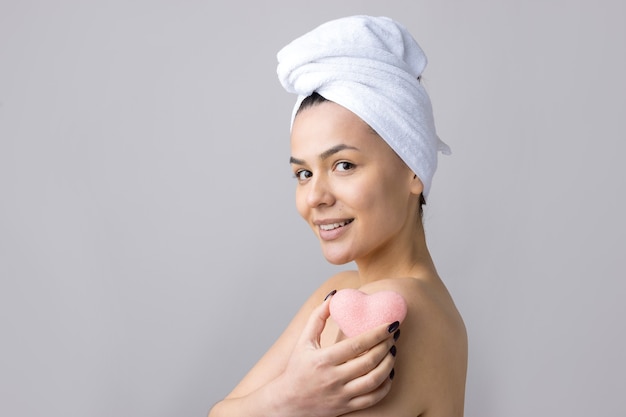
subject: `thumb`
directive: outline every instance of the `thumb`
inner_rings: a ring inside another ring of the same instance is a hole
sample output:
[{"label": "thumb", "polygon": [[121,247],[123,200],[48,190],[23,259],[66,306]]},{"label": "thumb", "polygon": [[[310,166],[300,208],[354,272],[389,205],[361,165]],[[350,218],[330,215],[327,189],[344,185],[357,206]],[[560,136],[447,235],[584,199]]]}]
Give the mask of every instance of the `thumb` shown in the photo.
[{"label": "thumb", "polygon": [[322,332],[325,327],[327,319],[330,317],[330,300],[336,291],[334,289],[324,300],[324,302],[313,310],[304,328],[300,337],[299,344],[315,348],[320,348],[320,337]]}]

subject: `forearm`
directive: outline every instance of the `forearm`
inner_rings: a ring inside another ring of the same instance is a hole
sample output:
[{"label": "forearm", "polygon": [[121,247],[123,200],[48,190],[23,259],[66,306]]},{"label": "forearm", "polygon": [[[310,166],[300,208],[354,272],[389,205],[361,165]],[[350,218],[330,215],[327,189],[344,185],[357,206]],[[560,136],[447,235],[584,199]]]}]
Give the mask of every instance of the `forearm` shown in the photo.
[{"label": "forearm", "polygon": [[209,412],[208,417],[281,417],[285,411],[285,407],[280,403],[286,398],[280,392],[276,385],[276,381],[273,381],[246,395],[239,397],[226,398],[215,404]]},{"label": "forearm", "polygon": [[296,341],[280,348],[273,347],[272,354],[266,355],[226,398],[213,406],[208,417],[335,417],[376,404],[386,396],[391,386],[390,373],[396,358],[390,351],[395,342],[392,330],[398,328],[384,324],[364,333],[323,348],[319,346],[320,337],[330,313],[327,302],[314,309]]},{"label": "forearm", "polygon": [[269,417],[269,413],[263,410],[263,407],[246,397],[234,398],[225,399],[215,404],[208,414],[208,417],[241,417],[245,416],[256,417]]}]

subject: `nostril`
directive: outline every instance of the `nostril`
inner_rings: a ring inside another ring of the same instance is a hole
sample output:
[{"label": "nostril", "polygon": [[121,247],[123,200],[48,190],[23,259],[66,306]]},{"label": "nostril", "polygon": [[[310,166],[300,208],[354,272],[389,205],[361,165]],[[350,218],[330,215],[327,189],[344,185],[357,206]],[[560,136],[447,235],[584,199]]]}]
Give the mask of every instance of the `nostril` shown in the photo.
[{"label": "nostril", "polygon": [[322,180],[321,182],[319,177],[315,180],[310,182],[308,192],[307,199],[307,203],[312,207],[316,207],[322,205],[329,205],[333,203],[334,199],[327,185]]}]

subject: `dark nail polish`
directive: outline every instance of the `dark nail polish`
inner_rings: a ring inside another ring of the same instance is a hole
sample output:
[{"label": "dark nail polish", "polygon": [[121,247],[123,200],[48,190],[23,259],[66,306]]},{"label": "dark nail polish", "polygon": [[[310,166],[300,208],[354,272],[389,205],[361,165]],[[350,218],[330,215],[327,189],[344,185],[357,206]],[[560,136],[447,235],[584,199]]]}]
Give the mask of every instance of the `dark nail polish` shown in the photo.
[{"label": "dark nail polish", "polygon": [[399,329],[394,333],[393,337],[394,341],[397,341],[400,335],[400,331]]},{"label": "dark nail polish", "polygon": [[325,302],[329,297],[330,297],[334,295],[337,291],[338,290],[334,290],[332,291],[328,294],[327,295],[324,299]]},{"label": "dark nail polish", "polygon": [[391,333],[395,332],[398,328],[400,324],[399,321],[394,321],[388,328],[388,332]]},{"label": "dark nail polish", "polygon": [[394,357],[396,356],[397,350],[395,345],[393,345],[390,350],[391,355]]},{"label": "dark nail polish", "polygon": [[395,375],[395,369],[392,368],[392,369],[389,376],[389,377],[392,381]]}]

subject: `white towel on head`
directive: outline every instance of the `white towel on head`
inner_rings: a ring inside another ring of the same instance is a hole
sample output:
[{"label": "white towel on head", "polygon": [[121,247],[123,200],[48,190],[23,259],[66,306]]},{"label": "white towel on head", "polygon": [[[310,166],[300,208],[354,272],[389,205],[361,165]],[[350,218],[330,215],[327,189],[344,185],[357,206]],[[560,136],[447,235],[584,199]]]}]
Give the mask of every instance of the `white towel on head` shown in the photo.
[{"label": "white towel on head", "polygon": [[287,91],[298,95],[292,116],[291,124],[302,100],[314,92],[350,110],[371,126],[389,145],[421,180],[424,186],[424,196],[428,195],[437,163],[437,152],[450,153],[450,148],[437,137],[430,99],[419,79],[427,63],[426,55],[405,27],[389,18],[358,15],[333,20],[325,23],[291,42],[279,51],[277,72],[280,82]]}]

